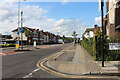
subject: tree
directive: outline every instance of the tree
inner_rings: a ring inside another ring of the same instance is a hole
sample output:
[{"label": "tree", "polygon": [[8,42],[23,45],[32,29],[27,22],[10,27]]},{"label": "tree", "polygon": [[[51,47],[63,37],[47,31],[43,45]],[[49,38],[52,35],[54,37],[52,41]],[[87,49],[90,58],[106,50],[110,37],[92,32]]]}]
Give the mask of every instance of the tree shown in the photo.
[{"label": "tree", "polygon": [[26,37],[30,37],[29,36],[31,32],[29,30],[25,30],[24,32]]},{"label": "tree", "polygon": [[63,37],[63,41],[64,43],[66,38],[64,34],[63,36],[62,39]]},{"label": "tree", "polygon": [[25,30],[24,33],[27,38],[27,42],[29,39],[29,35],[30,37],[31,33],[29,30]]},{"label": "tree", "polygon": [[74,44],[75,42],[76,36],[79,35],[75,32],[77,31],[73,31],[72,35],[74,38]]}]

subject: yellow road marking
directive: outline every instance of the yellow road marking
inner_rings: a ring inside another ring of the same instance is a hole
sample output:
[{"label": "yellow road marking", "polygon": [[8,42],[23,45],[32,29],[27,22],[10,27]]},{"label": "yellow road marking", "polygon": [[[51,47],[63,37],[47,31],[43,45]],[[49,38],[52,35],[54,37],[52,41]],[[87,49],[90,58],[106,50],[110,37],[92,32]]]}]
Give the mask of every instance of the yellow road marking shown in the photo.
[{"label": "yellow road marking", "polygon": [[[105,77],[95,76],[85,76],[75,75],[65,74],[58,71],[58,72],[51,69],[43,65],[43,63],[50,59],[52,59],[56,57],[57,56],[58,58],[58,54],[59,56],[61,52],[59,52],[55,54],[54,52],[54,54],[47,57],[37,62],[39,63],[35,64],[37,65],[37,67],[44,71],[48,72],[48,73],[52,74],[63,77],[70,78],[109,78],[111,77],[107,77],[103,76]],[[66,47],[65,51],[67,49]],[[119,78],[118,77],[118,79],[119,79]]]}]

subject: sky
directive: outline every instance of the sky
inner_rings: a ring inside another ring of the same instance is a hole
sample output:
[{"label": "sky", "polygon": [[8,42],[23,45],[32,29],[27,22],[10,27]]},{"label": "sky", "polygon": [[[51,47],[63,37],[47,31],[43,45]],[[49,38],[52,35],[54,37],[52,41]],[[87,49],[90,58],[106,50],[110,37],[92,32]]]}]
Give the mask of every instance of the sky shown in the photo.
[{"label": "sky", "polygon": [[[71,36],[71,35],[75,29],[76,33],[77,32],[79,38],[82,34],[83,34],[86,28],[92,28],[95,24],[100,25],[100,14],[98,4],[98,2],[21,2],[20,5],[20,10],[23,11],[23,26],[26,26],[31,28],[35,28],[37,29],[51,32],[55,34],[63,35],[67,36]],[[0,3],[0,33],[5,34],[12,34],[12,30],[18,27],[18,3],[16,2],[6,2],[2,1],[4,2]]]}]

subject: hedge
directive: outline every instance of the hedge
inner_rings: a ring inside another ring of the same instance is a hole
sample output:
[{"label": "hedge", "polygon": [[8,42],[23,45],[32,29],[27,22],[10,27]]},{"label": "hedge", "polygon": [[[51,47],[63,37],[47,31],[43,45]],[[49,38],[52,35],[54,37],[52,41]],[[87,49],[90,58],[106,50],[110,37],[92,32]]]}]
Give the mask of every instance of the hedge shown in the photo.
[{"label": "hedge", "polygon": [[[95,37],[87,39],[88,38],[83,38],[83,41],[82,39],[81,44],[87,51],[95,60],[100,61],[102,60],[102,50],[105,56],[104,60],[107,61],[116,61],[120,60],[120,50],[114,51],[116,50],[109,50],[109,44],[110,40],[107,39],[107,36],[101,35],[96,37]],[[104,40],[104,44],[103,42]]]}]

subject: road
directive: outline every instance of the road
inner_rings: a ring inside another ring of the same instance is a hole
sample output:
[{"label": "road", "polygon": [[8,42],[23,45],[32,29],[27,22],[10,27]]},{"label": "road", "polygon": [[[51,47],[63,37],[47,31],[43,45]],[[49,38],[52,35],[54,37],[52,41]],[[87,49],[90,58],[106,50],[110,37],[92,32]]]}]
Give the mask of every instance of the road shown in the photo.
[{"label": "road", "polygon": [[[36,50],[24,52],[22,53],[10,55],[2,56],[2,77],[5,78],[22,78],[27,75],[31,72],[37,69],[38,69],[36,65],[36,64],[39,60],[52,54],[58,52],[71,45],[72,44],[66,44],[64,45],[55,45],[45,48],[41,48]],[[60,78],[60,77],[50,74],[39,69],[40,70],[36,71],[36,75],[35,75],[32,77],[39,78]]]},{"label": "road", "polygon": [[[72,45],[73,44],[60,44],[58,45],[48,45],[40,46],[40,49],[36,49],[32,51],[28,51],[21,53],[17,53],[16,55],[16,53],[11,55],[7,54],[9,55],[2,56],[2,77],[8,79],[6,78],[11,78],[13,79],[11,80],[15,80],[13,78],[17,79],[16,78],[21,80],[21,78],[38,78],[38,79],[42,78],[46,78],[46,80],[52,78],[60,79],[65,80],[67,79],[60,76],[58,76],[54,74],[47,73],[47,72],[42,70],[36,66],[36,65],[38,61],[43,59],[48,56],[61,51],[62,50]],[[108,79],[100,78],[98,79],[96,78],[97,79],[93,78],[95,79],[89,78],[91,79],[87,78],[81,78],[78,80],[117,80],[119,79],[107,78]],[[66,54],[60,56],[60,57],[64,57],[64,60],[68,60],[68,61],[70,60],[71,62],[71,57],[69,57],[70,55],[69,56],[67,52]],[[7,49],[3,49],[3,52],[9,51],[13,51],[14,48],[10,49],[9,48]],[[27,76],[32,72],[35,72],[31,75],[33,76],[25,77]],[[58,58],[58,60],[61,60],[61,58]],[[65,55],[68,57],[63,56]],[[70,54],[73,55],[75,54]],[[3,80],[5,80],[4,78]]]}]

